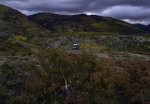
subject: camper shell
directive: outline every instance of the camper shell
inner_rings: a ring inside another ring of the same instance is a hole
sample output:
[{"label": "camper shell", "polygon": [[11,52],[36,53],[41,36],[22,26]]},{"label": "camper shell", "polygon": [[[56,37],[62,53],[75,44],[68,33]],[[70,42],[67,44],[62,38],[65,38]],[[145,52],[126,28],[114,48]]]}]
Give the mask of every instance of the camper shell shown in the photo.
[{"label": "camper shell", "polygon": [[73,50],[79,50],[80,49],[80,45],[78,44],[73,44]]}]

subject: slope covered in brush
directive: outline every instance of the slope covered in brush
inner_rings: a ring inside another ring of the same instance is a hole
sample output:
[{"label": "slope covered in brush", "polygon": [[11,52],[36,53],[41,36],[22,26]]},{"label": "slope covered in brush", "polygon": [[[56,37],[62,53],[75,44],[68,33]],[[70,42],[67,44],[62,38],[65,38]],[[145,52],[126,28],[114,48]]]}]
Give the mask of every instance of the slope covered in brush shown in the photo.
[{"label": "slope covered in brush", "polygon": [[89,16],[84,14],[76,15],[70,15],[72,16],[67,15],[63,15],[47,13],[41,13],[37,14],[29,16],[29,19],[36,23],[37,23],[45,28],[46,28],[54,32],[104,32],[102,33],[106,32],[122,34],[135,34],[144,33],[144,31],[143,30],[138,28],[135,26],[125,22],[115,19],[109,17],[105,17],[93,15]]},{"label": "slope covered in brush", "polygon": [[6,6],[2,5],[0,5],[0,37],[7,37],[12,35],[16,35],[16,34],[29,36],[30,35],[40,35],[44,33],[44,31],[45,31],[47,30],[43,29],[39,26],[35,24],[28,20],[27,16],[23,14],[18,11]]}]

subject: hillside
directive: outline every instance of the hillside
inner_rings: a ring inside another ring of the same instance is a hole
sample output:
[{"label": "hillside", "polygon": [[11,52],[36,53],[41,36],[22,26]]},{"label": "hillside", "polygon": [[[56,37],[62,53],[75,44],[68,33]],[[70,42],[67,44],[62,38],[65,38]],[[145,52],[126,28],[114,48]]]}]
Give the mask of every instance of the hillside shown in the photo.
[{"label": "hillside", "polygon": [[54,32],[95,32],[108,33],[125,34],[135,34],[144,33],[144,31],[143,30],[138,28],[135,26],[125,22],[115,19],[108,17],[104,17],[100,16],[92,15],[89,16],[84,14],[76,15],[70,15],[72,16],[67,15],[63,15],[47,13],[41,13],[37,14],[29,16],[29,19],[34,22],[37,23],[45,28],[46,28]]},{"label": "hillside", "polygon": [[11,35],[16,35],[33,36],[41,35],[45,35],[49,34],[49,30],[50,31],[57,33],[79,33],[79,32],[83,34],[97,33],[98,34],[102,33],[103,34],[126,34],[124,35],[133,34],[144,34],[145,32],[145,30],[136,26],[130,24],[119,20],[108,17],[105,17],[93,15],[89,16],[84,14],[76,15],[70,15],[72,16],[67,15],[63,15],[48,13],[41,13],[29,16],[27,16],[14,9],[11,8],[3,5],[0,5],[0,37],[7,37]]},{"label": "hillside", "polygon": [[147,32],[150,32],[150,24],[148,25],[139,24],[135,24],[136,27],[143,30]]},{"label": "hillside", "polygon": [[9,37],[11,35],[23,35],[27,36],[32,35],[40,35],[44,33],[44,30],[46,33],[46,30],[35,24],[28,20],[27,16],[23,14],[18,11],[6,6],[2,5],[0,5],[0,37],[5,38],[5,37]]}]

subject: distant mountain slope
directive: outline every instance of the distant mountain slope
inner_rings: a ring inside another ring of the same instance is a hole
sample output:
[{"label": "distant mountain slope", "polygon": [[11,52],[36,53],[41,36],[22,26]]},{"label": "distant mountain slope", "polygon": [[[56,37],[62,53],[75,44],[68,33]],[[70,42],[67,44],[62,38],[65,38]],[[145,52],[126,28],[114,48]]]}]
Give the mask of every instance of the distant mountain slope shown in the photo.
[{"label": "distant mountain slope", "polygon": [[135,26],[125,22],[115,19],[109,17],[105,17],[93,15],[89,16],[84,14],[68,16],[69,15],[63,15],[47,13],[41,13],[37,14],[29,16],[29,19],[36,23],[37,23],[45,28],[46,28],[54,32],[106,32],[122,34],[137,34],[145,32],[143,30],[138,28]]},{"label": "distant mountain slope", "polygon": [[27,16],[23,14],[18,11],[6,6],[2,5],[0,5],[0,37],[8,37],[14,34],[15,35],[27,35],[25,36],[32,35],[41,35],[44,30],[42,28],[28,20]]},{"label": "distant mountain slope", "polygon": [[150,32],[150,25],[137,24],[135,24],[136,27],[143,30],[147,32]]},{"label": "distant mountain slope", "polygon": [[12,35],[16,35],[33,36],[45,35],[49,34],[50,31],[58,33],[75,32],[73,33],[80,32],[86,32],[90,33],[94,32],[99,33],[99,32],[103,33],[124,34],[126,35],[131,34],[143,34],[145,33],[144,29],[138,27],[122,21],[120,20],[114,19],[109,17],[105,17],[93,15],[89,16],[84,14],[76,15],[63,15],[48,13],[41,13],[29,16],[27,16],[14,9],[11,8],[3,5],[0,5],[0,38],[3,37],[3,38],[8,37]]}]

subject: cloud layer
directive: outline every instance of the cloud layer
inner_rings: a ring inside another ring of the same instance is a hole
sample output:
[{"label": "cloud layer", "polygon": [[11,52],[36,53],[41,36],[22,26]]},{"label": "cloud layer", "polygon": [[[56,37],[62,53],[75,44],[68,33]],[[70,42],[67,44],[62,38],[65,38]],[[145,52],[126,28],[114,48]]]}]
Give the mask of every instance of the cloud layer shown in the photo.
[{"label": "cloud layer", "polygon": [[109,16],[124,20],[129,22],[136,23],[140,23],[149,24],[150,22],[150,0],[0,0],[0,3],[14,8],[17,9],[26,14],[31,14],[39,12],[49,12],[70,14],[85,13],[90,14],[94,14],[106,16]]}]

